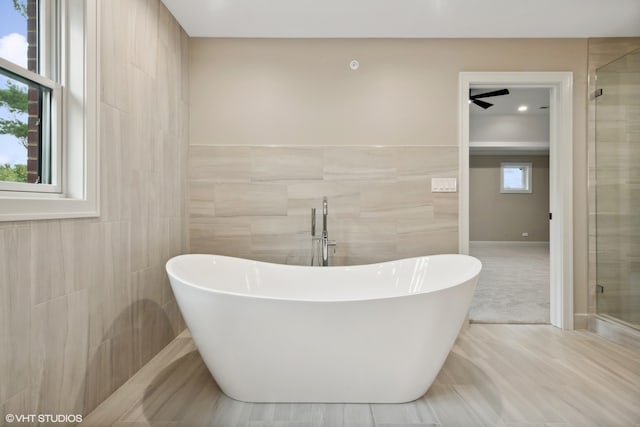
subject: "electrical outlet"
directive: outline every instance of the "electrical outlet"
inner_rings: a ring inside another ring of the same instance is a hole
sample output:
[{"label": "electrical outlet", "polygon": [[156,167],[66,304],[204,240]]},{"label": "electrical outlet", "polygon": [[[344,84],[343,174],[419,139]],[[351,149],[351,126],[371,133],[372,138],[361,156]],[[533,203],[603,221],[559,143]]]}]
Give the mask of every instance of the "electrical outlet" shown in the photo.
[{"label": "electrical outlet", "polygon": [[528,232],[523,232],[522,235],[522,237],[527,237],[529,236]]}]

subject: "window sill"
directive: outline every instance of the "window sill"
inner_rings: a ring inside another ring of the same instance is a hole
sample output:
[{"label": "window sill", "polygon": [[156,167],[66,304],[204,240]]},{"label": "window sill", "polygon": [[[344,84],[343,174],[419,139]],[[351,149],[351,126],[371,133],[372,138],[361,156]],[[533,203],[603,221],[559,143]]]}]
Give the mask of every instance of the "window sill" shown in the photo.
[{"label": "window sill", "polygon": [[15,197],[7,198],[0,194],[0,221],[15,221],[38,220],[72,218],[76,218],[99,217],[99,207],[97,199],[75,199],[62,197],[58,195],[56,198],[42,197],[34,197],[32,193],[29,197]]}]

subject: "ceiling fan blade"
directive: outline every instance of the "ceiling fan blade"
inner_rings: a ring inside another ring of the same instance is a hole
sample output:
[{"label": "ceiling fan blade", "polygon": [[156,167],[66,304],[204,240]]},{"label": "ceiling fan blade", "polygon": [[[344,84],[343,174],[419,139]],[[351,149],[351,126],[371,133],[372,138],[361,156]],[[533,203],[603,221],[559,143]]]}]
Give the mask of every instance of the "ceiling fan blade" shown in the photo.
[{"label": "ceiling fan blade", "polygon": [[509,95],[509,90],[507,89],[500,89],[502,90],[498,90],[479,94],[474,95],[470,95],[470,99],[474,99],[490,97],[505,95]]},{"label": "ceiling fan blade", "polygon": [[470,100],[475,104],[479,106],[484,109],[487,109],[495,104],[490,103],[474,99]]}]

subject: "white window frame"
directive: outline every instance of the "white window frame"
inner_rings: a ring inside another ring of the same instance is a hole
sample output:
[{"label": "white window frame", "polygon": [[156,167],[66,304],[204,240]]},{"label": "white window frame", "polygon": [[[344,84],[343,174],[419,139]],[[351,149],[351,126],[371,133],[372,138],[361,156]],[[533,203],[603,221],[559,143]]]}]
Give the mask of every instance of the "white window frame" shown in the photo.
[{"label": "white window frame", "polygon": [[99,100],[98,93],[99,71],[99,21],[97,0],[44,0],[40,18],[45,38],[40,40],[44,53],[41,59],[41,72],[45,77],[24,70],[20,67],[2,62],[3,67],[28,79],[49,87],[52,80],[60,83],[56,88],[52,136],[59,139],[52,146],[57,160],[52,162],[52,171],[54,178],[54,185],[3,182],[0,188],[0,221],[13,221],[47,219],[90,217],[99,216]]},{"label": "white window frame", "polygon": [[[502,162],[500,170],[500,193],[528,194],[532,193],[532,163],[528,162]],[[521,189],[505,188],[504,177],[504,172],[505,168],[519,168],[525,170],[525,177],[524,188]]]}]

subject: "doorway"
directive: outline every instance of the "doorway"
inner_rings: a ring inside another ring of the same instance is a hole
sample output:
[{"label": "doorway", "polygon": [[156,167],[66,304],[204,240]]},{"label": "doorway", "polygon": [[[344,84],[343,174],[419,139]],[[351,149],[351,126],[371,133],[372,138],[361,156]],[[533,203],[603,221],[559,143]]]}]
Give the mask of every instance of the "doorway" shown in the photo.
[{"label": "doorway", "polygon": [[469,131],[470,146],[469,171],[469,214],[469,254],[483,262],[483,272],[476,287],[469,315],[470,321],[478,323],[513,323],[550,324],[549,265],[549,178],[550,94],[548,88],[525,88],[503,87],[477,89],[472,86],[470,90]]},{"label": "doorway", "polygon": [[573,137],[572,130],[573,122],[572,105],[573,101],[571,72],[462,72],[459,81],[459,105],[460,141],[459,244],[460,252],[468,255],[470,246],[470,232],[469,152],[470,147],[469,116],[469,94],[471,88],[488,89],[505,86],[515,88],[543,88],[549,90],[549,151],[550,155],[549,168],[549,238],[550,324],[565,329],[573,329],[573,202],[572,157]]}]

